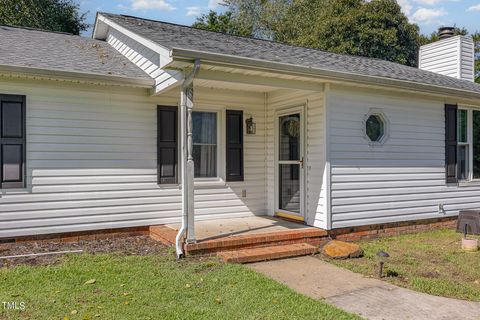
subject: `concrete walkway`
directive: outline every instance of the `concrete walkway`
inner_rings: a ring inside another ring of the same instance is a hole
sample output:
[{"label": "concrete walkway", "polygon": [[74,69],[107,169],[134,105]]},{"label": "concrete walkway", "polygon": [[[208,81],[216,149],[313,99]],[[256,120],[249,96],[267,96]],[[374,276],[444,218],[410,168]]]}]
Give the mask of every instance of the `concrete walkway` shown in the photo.
[{"label": "concrete walkway", "polygon": [[379,280],[366,277],[332,265],[314,257],[308,256],[297,258],[256,263],[249,265],[253,269],[277,281],[285,284],[296,291],[316,299],[323,299],[336,306],[349,312],[355,313],[365,318],[375,320],[404,320],[408,319],[423,320],[480,320],[480,303],[433,296],[398,287]]}]

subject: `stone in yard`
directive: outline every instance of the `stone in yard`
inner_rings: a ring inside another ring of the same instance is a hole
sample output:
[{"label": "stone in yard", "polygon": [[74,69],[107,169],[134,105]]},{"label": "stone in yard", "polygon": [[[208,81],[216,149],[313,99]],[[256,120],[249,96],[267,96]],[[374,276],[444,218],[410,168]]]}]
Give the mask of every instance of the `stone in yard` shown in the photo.
[{"label": "stone in yard", "polygon": [[332,240],[325,245],[322,249],[323,254],[330,258],[337,259],[357,258],[363,256],[363,251],[359,245],[335,240]]}]

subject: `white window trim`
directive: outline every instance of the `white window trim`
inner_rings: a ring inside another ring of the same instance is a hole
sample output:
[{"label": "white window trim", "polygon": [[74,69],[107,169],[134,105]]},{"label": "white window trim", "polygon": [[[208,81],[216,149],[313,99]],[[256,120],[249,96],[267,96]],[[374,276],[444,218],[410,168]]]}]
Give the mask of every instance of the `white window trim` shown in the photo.
[{"label": "white window trim", "polygon": [[[480,178],[473,179],[473,111],[480,111],[480,107],[476,106],[459,105],[458,110],[467,110],[467,142],[465,143],[457,141],[457,146],[468,145],[468,179],[458,180],[460,184],[476,184],[476,185],[480,184]],[[457,149],[457,160],[458,158],[458,147]],[[458,122],[457,125],[458,128]],[[458,131],[457,134],[458,136]],[[457,165],[458,167],[458,162]],[[458,175],[458,170],[457,173]]]},{"label": "white window trim", "polygon": [[[385,114],[383,110],[384,109],[376,108],[370,108],[368,112],[364,117],[362,125],[363,136],[366,141],[368,142],[369,146],[374,147],[378,147],[384,145],[384,144],[388,139],[390,135],[390,123],[388,118]],[[366,127],[367,122],[370,116],[376,116],[380,118],[383,122],[384,127],[384,131],[382,137],[377,141],[373,141],[368,137]]]},{"label": "white window trim", "polygon": [[[216,182],[220,185],[226,185],[227,183],[225,179],[226,171],[226,110],[232,109],[233,110],[241,110],[246,112],[243,106],[233,105],[235,106],[212,104],[202,104],[196,103],[192,111],[195,112],[211,112],[217,114],[217,177],[200,177],[194,178],[194,180],[196,187],[210,186]],[[172,185],[163,185],[159,187],[169,188],[176,187],[181,189],[181,177],[183,173],[179,164],[179,183]],[[243,183],[243,181],[239,182],[228,182],[229,185]],[[181,158],[181,146],[179,143],[179,162]],[[180,130],[180,121],[179,124],[179,138],[181,133]]]}]

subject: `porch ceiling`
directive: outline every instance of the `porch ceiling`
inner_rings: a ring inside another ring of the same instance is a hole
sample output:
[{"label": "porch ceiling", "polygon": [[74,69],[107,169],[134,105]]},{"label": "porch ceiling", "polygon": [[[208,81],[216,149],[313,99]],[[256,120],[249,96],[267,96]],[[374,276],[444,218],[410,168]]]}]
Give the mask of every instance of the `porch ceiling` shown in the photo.
[{"label": "porch ceiling", "polygon": [[280,89],[277,87],[268,86],[262,85],[258,85],[241,83],[229,82],[217,81],[213,80],[196,79],[194,82],[195,86],[204,87],[206,88],[217,89],[236,90],[252,92],[266,93],[274,91]]},{"label": "porch ceiling", "polygon": [[[196,86],[211,88],[227,89],[258,92],[269,92],[281,89],[292,89],[310,91],[321,91],[324,82],[320,79],[316,79],[309,77],[305,77],[277,72],[262,71],[249,68],[241,67],[235,68],[230,66],[207,63],[202,63],[199,73],[196,76],[194,82]],[[168,67],[183,68],[188,68],[190,64],[182,63],[174,63]]]}]

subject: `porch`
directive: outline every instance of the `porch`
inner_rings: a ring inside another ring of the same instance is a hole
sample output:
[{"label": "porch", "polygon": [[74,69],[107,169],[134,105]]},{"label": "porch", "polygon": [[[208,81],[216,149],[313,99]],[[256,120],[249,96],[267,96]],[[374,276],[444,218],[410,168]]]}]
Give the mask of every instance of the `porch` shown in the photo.
[{"label": "porch", "polygon": [[[197,242],[184,244],[183,249],[187,255],[204,254],[215,254],[226,262],[244,263],[283,258],[316,253],[321,245],[328,241],[328,235],[326,230],[284,220],[276,217],[260,216],[199,221],[195,223],[195,227]],[[154,226],[150,227],[150,237],[169,246],[175,246],[175,238],[182,224],[167,224],[169,225]]]},{"label": "porch", "polygon": [[[184,75],[179,84],[156,94],[163,96],[180,97],[180,123],[179,138],[180,142],[179,167],[182,189],[182,224],[172,224],[164,226],[167,233],[180,235],[186,242],[185,249],[191,253],[206,250],[207,244],[216,248],[222,238],[228,237],[232,247],[238,245],[236,237],[253,237],[259,238],[258,234],[284,233],[297,234],[299,239],[303,237],[300,233],[311,232],[308,227],[272,218],[266,218],[280,215],[300,221],[307,225],[327,229],[325,178],[324,123],[325,87],[323,81],[306,77],[237,68],[230,68],[196,60],[194,63],[178,62],[173,61],[168,67],[182,70]],[[177,254],[182,245],[177,236]],[[285,235],[280,241],[289,240]]]}]

